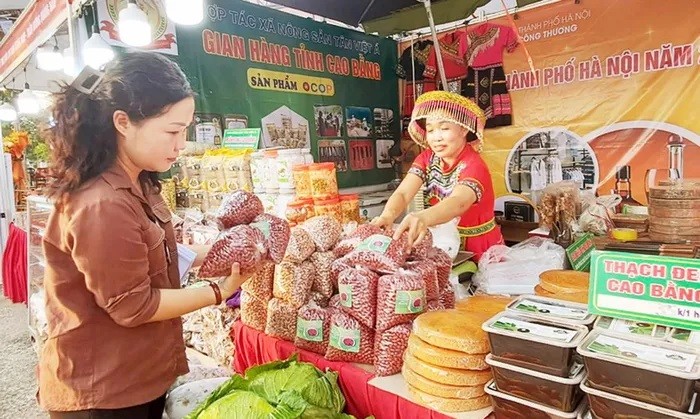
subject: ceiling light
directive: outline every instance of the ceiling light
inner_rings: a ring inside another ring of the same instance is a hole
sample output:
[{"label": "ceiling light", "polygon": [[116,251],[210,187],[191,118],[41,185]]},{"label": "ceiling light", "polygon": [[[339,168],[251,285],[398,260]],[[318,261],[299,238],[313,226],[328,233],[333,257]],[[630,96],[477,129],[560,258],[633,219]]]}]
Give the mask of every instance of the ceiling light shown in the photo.
[{"label": "ceiling light", "polygon": [[83,58],[86,64],[96,69],[99,69],[114,58],[114,50],[104,41],[99,33],[93,33],[86,43],[84,45],[83,54]]},{"label": "ceiling light", "polygon": [[136,4],[130,0],[126,7],[119,12],[118,28],[121,41],[131,46],[142,47],[148,45],[152,42],[152,31],[146,13]]},{"label": "ceiling light", "polygon": [[0,105],[0,121],[7,122],[11,122],[17,120],[17,112],[12,105],[8,103],[3,103],[5,104]]},{"label": "ceiling light", "polygon": [[195,25],[200,23],[204,17],[204,4],[203,0],[165,0],[166,10],[167,17],[175,23],[183,25]]},{"label": "ceiling light", "polygon": [[44,46],[38,48],[36,56],[37,64],[38,68],[45,71],[58,71],[63,69],[63,57],[57,45],[52,46],[54,47]]}]

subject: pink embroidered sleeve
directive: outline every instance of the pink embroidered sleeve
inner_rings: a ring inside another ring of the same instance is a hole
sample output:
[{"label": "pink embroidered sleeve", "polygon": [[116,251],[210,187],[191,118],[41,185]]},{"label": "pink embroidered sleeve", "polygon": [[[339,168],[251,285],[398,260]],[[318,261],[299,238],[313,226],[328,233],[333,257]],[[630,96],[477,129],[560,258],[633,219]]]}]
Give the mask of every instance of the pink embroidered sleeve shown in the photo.
[{"label": "pink embroidered sleeve", "polygon": [[458,184],[466,186],[472,189],[475,193],[477,200],[476,202],[480,202],[484,194],[484,187],[485,183],[488,178],[488,170],[486,166],[483,162],[472,160],[460,173],[458,179]]},{"label": "pink embroidered sleeve", "polygon": [[427,178],[427,170],[430,160],[432,152],[430,149],[426,149],[417,156],[412,165],[408,171],[408,173],[418,176],[421,180],[425,182]]},{"label": "pink embroidered sleeve", "polygon": [[502,29],[506,29],[504,35],[504,41],[505,45],[504,46],[507,52],[511,53],[516,49],[519,44],[518,36],[513,27],[505,27]]}]

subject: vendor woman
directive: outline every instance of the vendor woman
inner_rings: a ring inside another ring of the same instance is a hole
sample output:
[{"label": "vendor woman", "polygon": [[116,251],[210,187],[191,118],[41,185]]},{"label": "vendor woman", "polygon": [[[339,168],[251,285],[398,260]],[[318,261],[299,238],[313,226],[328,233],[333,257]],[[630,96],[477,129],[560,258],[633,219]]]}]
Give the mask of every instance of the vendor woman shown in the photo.
[{"label": "vendor woman", "polygon": [[462,250],[474,252],[476,261],[491,246],[503,243],[503,238],[494,218],[494,193],[490,173],[486,164],[479,154],[482,145],[485,116],[480,108],[470,100],[457,94],[441,91],[434,91],[421,95],[415,104],[408,130],[413,140],[425,149],[415,160],[407,175],[390,198],[382,214],[373,220],[373,224],[386,228],[392,227],[397,217],[402,214],[422,186],[426,185],[426,202],[429,207],[421,211],[408,214],[395,231],[395,239],[404,232],[408,232],[409,242],[412,246],[424,237],[429,227],[445,223],[459,217],[459,229]]}]

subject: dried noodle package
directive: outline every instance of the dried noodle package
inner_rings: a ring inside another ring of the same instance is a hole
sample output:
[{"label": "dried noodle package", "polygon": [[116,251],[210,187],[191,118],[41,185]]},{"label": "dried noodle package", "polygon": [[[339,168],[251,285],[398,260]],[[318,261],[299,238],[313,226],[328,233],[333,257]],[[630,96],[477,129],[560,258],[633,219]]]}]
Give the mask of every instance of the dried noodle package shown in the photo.
[{"label": "dried noodle package", "polygon": [[256,273],[261,262],[267,253],[264,243],[264,237],[260,231],[245,225],[239,225],[221,233],[207,254],[199,271],[199,277],[206,278],[228,276],[234,263],[238,263],[242,277],[247,277]]},{"label": "dried noodle package", "polygon": [[346,255],[352,251],[363,241],[373,235],[378,234],[383,234],[383,229],[372,224],[364,224],[357,227],[357,229],[346,237],[341,238],[333,250],[336,258],[340,258]]},{"label": "dried noodle package", "polygon": [[311,237],[308,232],[300,227],[292,227],[290,238],[287,248],[285,258],[293,262],[299,263],[304,261],[312,255],[316,248],[316,247]]},{"label": "dried noodle package", "polygon": [[312,291],[318,292],[328,298],[333,294],[334,286],[331,276],[331,267],[335,259],[333,252],[316,252],[311,256],[310,261],[314,264],[315,272],[314,282],[312,287]]},{"label": "dried noodle package", "polygon": [[343,271],[339,277],[340,308],[346,313],[358,320],[365,326],[371,328],[375,327],[376,313],[378,275],[367,269],[360,266]]},{"label": "dried noodle package", "polygon": [[400,373],[403,365],[403,356],[408,344],[409,337],[411,333],[412,325],[409,323],[399,325],[382,332],[377,332],[375,339],[374,356],[375,375],[380,377],[393,375]]},{"label": "dried noodle package", "polygon": [[296,331],[297,309],[289,303],[279,299],[274,298],[268,302],[267,313],[267,321],[265,331],[267,335],[283,339],[292,342],[295,340]]},{"label": "dried noodle package", "polygon": [[252,277],[242,284],[241,289],[251,295],[258,299],[265,301],[265,304],[273,295],[273,284],[274,280],[275,264],[269,261],[263,261],[260,268]]},{"label": "dried noodle package", "polygon": [[242,323],[254,329],[264,332],[266,327],[267,319],[267,314],[268,300],[262,300],[252,295],[245,291],[242,291],[241,296],[241,309],[240,314]]},{"label": "dried noodle package", "polygon": [[342,225],[333,217],[325,215],[311,218],[302,224],[302,228],[308,232],[315,244],[318,251],[325,252],[332,249],[336,244],[342,232]]},{"label": "dried noodle package", "polygon": [[308,302],[311,293],[311,289],[314,279],[314,268],[312,263],[308,261],[303,262],[299,264],[285,260],[278,267],[275,275],[273,293],[274,297],[284,300],[292,304],[296,308],[300,307]]},{"label": "dried noodle package", "polygon": [[329,309],[323,308],[318,305],[314,302],[311,302],[306,305],[301,307],[298,312],[295,345],[297,348],[311,351],[312,352],[324,355],[327,349],[330,331],[330,322],[331,318]]},{"label": "dried noodle package", "polygon": [[227,229],[239,225],[250,224],[258,216],[264,213],[263,204],[257,196],[251,193],[242,190],[238,190],[231,193],[225,197],[221,205],[216,212],[216,217],[221,229]]},{"label": "dried noodle package", "polygon": [[273,215],[267,214],[262,214],[257,216],[251,226],[260,229],[266,237],[266,246],[268,250],[269,257],[273,262],[278,264],[283,260],[290,238],[290,228],[287,221]]},{"label": "dried noodle package", "polygon": [[372,329],[365,326],[350,316],[339,310],[332,310],[330,334],[328,348],[326,352],[325,358],[330,361],[340,361],[367,364],[372,364],[374,359],[373,349],[374,347],[374,333]]},{"label": "dried noodle package", "polygon": [[350,253],[341,259],[351,266],[360,265],[377,272],[386,273],[392,273],[402,267],[406,261],[408,255],[407,250],[407,235],[403,234],[398,240],[394,240],[390,237],[381,234],[377,234],[369,237],[362,242]]},{"label": "dried noodle package", "polygon": [[424,283],[421,277],[415,273],[401,269],[395,274],[383,276],[379,278],[377,290],[376,326],[375,328],[377,332],[382,332],[398,325],[412,322],[418,315],[424,312],[426,305]]},{"label": "dried noodle package", "polygon": [[440,295],[437,278],[437,268],[435,263],[430,260],[419,260],[421,261],[407,262],[405,266],[406,270],[418,274],[423,280],[425,288],[425,293],[426,301],[437,301]]}]

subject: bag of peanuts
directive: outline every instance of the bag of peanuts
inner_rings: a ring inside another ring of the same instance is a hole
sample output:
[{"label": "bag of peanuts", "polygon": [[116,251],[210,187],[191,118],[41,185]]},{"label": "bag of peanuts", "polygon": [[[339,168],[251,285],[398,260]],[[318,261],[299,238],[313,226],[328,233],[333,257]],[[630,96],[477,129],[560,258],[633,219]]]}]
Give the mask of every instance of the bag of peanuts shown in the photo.
[{"label": "bag of peanuts", "polygon": [[243,277],[248,277],[255,274],[267,252],[264,244],[265,238],[260,230],[244,225],[239,225],[222,232],[214,243],[202,262],[199,272],[200,278],[206,278],[228,276],[234,263],[238,263],[240,267],[240,272]]},{"label": "bag of peanuts", "polygon": [[331,264],[331,269],[330,278],[334,288],[334,292],[338,290],[338,279],[341,273],[346,270],[352,268],[352,266],[342,259],[337,259]]},{"label": "bag of peanuts", "polygon": [[449,283],[449,279],[452,268],[452,264],[453,260],[444,250],[434,247],[433,247],[429,253],[429,259],[435,262],[437,270],[437,275],[438,285],[439,289],[443,289]]},{"label": "bag of peanuts", "polygon": [[291,304],[278,298],[274,298],[268,302],[267,311],[267,320],[265,330],[265,334],[292,342],[294,342],[296,333],[296,323],[298,310]]},{"label": "bag of peanuts", "polygon": [[298,348],[308,350],[312,352],[324,355],[327,349],[330,331],[330,322],[331,318],[329,309],[323,308],[312,301],[306,305],[301,307],[298,312],[295,345]]},{"label": "bag of peanuts", "polygon": [[329,341],[328,348],[324,357],[330,361],[338,361],[351,362],[365,364],[372,364],[374,357],[373,351],[374,347],[374,333],[372,329],[363,325],[355,319],[340,310],[332,310]]},{"label": "bag of peanuts", "polygon": [[456,297],[455,299],[454,287],[449,282],[446,286],[441,289],[439,300],[440,302],[440,306],[444,309],[451,309],[455,307],[455,303]]},{"label": "bag of peanuts", "polygon": [[290,228],[287,221],[270,214],[261,214],[255,218],[251,226],[260,229],[266,238],[266,246],[268,250],[269,257],[273,262],[278,264],[282,262],[290,239]]},{"label": "bag of peanuts", "polygon": [[274,297],[287,301],[297,309],[308,302],[310,296],[315,274],[313,264],[309,261],[305,261],[301,263],[296,263],[286,260],[277,266],[277,270],[275,274],[273,292]]},{"label": "bag of peanuts", "polygon": [[340,296],[341,295],[337,294],[335,295],[334,295],[330,298],[328,303],[328,307],[334,309],[340,309]]},{"label": "bag of peanuts", "polygon": [[317,292],[328,298],[333,294],[334,286],[331,276],[331,267],[335,259],[334,252],[317,252],[311,255],[310,261],[313,263],[315,270],[315,274],[312,291]]},{"label": "bag of peanuts", "polygon": [[240,314],[242,323],[258,331],[264,332],[266,328],[267,316],[268,300],[263,300],[252,295],[244,290],[241,293],[240,302],[241,300],[241,307]]},{"label": "bag of peanuts", "polygon": [[264,213],[263,205],[260,199],[254,194],[241,190],[237,190],[227,195],[219,207],[216,212],[216,217],[221,229],[227,229],[239,225],[246,225],[252,223],[255,218]]},{"label": "bag of peanuts", "polygon": [[395,326],[383,332],[377,332],[375,339],[374,356],[375,375],[380,377],[393,375],[400,373],[403,366],[403,355],[408,346],[408,342],[412,327],[412,323],[408,323]]},{"label": "bag of peanuts", "polygon": [[270,261],[263,261],[259,270],[249,279],[241,285],[241,289],[250,295],[258,299],[263,300],[266,302],[270,300],[273,296],[273,288],[275,268],[275,264]]},{"label": "bag of peanuts", "polygon": [[431,231],[427,229],[426,235],[419,242],[415,244],[411,250],[409,258],[413,260],[420,260],[427,259],[430,251],[433,247],[433,237]]},{"label": "bag of peanuts", "polygon": [[364,224],[359,226],[351,233],[346,237],[341,238],[334,248],[333,251],[337,259],[346,255],[352,251],[363,241],[373,235],[378,234],[383,234],[383,229],[372,224]]},{"label": "bag of peanuts", "polygon": [[357,267],[348,269],[342,272],[339,277],[338,283],[340,299],[340,308],[346,313],[356,319],[365,326],[372,329],[375,328],[377,296],[377,286],[379,277],[376,273],[359,266]]},{"label": "bag of peanuts", "polygon": [[312,291],[311,294],[310,298],[310,302],[312,301],[314,302],[319,306],[323,308],[327,308],[329,305],[330,298],[326,297],[322,294],[321,293]]},{"label": "bag of peanuts", "polygon": [[315,244],[318,251],[325,252],[332,249],[336,244],[342,232],[342,225],[333,217],[324,215],[322,216],[317,216],[305,221],[301,227],[308,232]]},{"label": "bag of peanuts", "polygon": [[423,313],[426,305],[424,283],[422,278],[414,272],[408,271],[401,269],[397,273],[390,275],[386,275],[379,278],[377,289],[376,326],[375,328],[377,332],[382,332],[401,324],[412,322],[419,314]]},{"label": "bag of peanuts", "polygon": [[341,259],[351,266],[360,265],[377,272],[386,273],[392,273],[402,267],[406,261],[408,254],[408,248],[407,234],[403,234],[398,240],[393,240],[392,238],[382,234],[375,234],[362,241],[353,251]]},{"label": "bag of peanuts", "polygon": [[423,280],[425,288],[425,296],[427,302],[435,301],[439,301],[440,291],[437,279],[437,268],[435,263],[431,260],[426,259],[412,262],[407,262],[405,266],[406,270],[418,274]]},{"label": "bag of peanuts", "polygon": [[286,251],[285,258],[290,261],[297,263],[303,262],[311,256],[315,252],[316,247],[311,237],[307,231],[298,226],[291,229],[289,242]]}]

